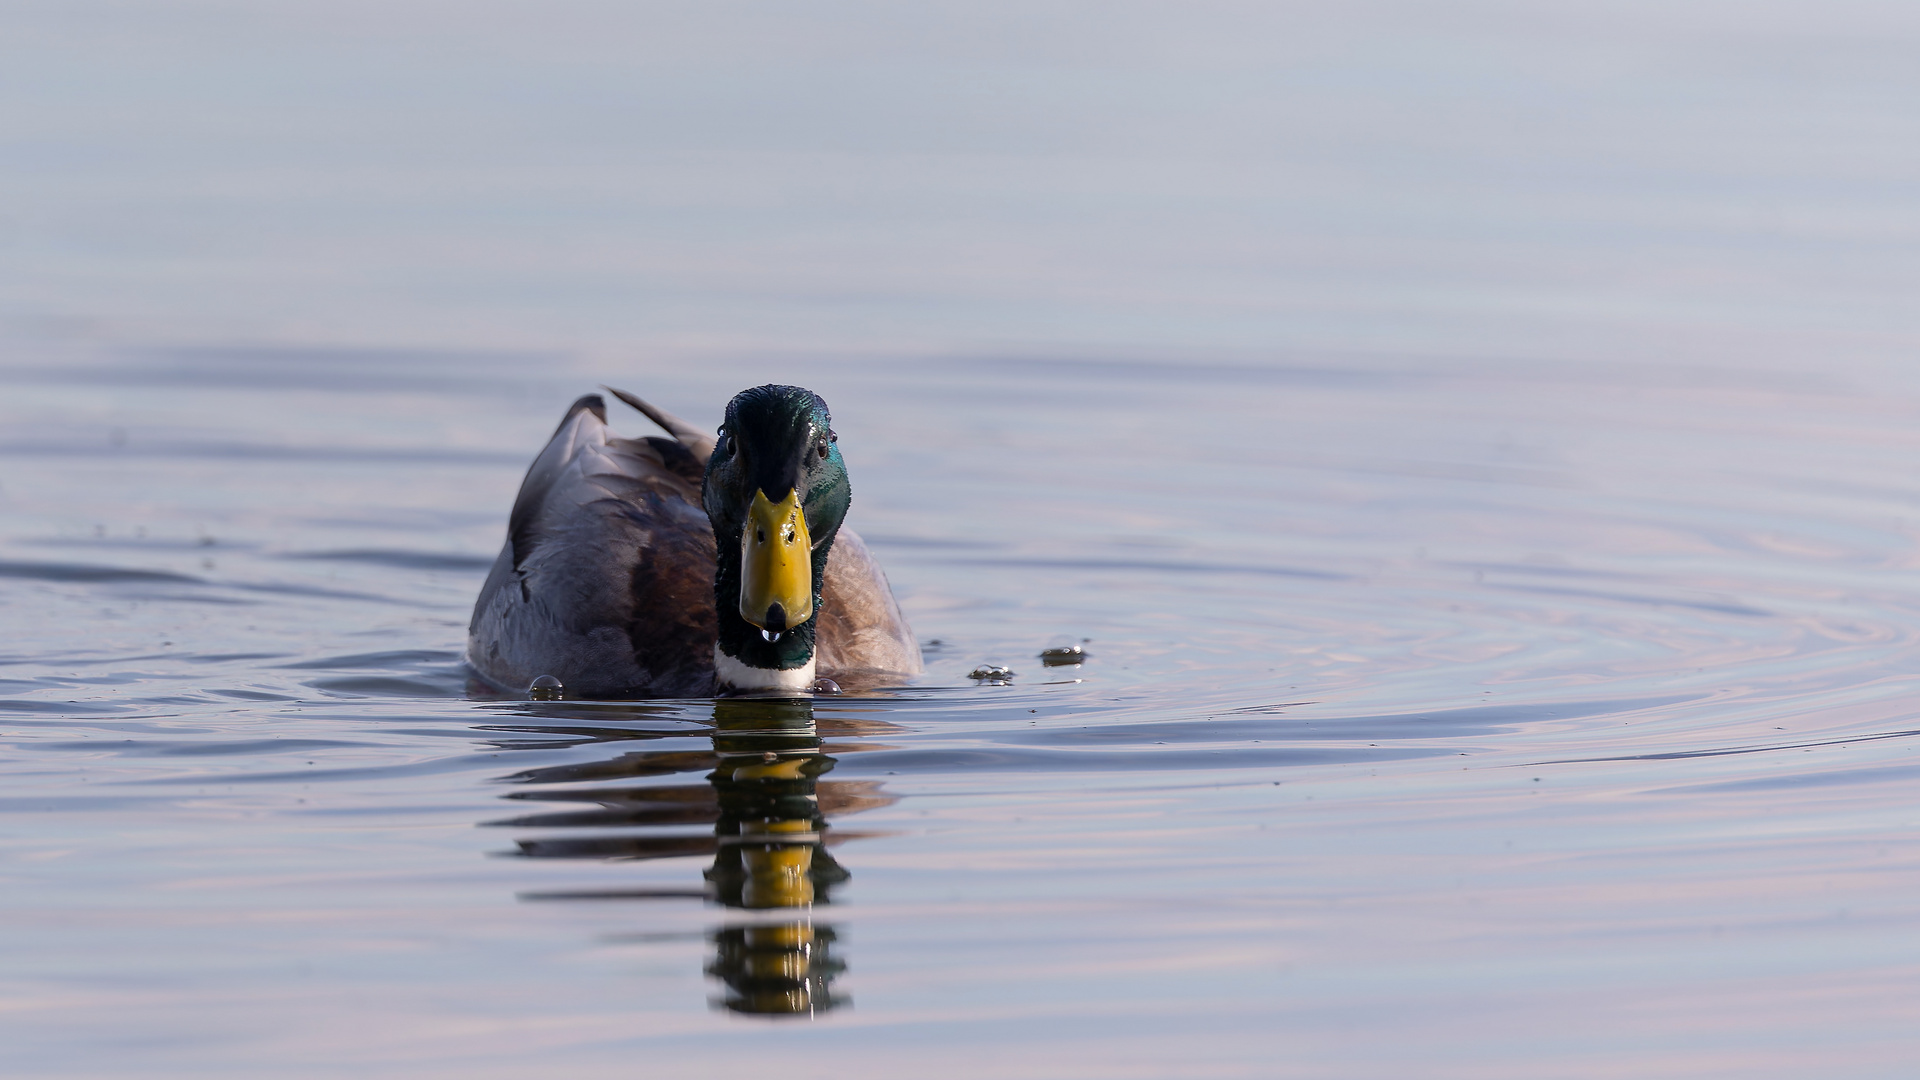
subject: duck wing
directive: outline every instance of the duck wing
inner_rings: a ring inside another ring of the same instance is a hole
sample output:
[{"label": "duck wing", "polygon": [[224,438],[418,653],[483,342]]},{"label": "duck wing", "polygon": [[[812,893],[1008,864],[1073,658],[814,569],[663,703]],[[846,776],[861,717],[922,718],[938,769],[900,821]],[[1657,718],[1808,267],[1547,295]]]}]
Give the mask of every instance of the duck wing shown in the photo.
[{"label": "duck wing", "polygon": [[712,690],[714,541],[699,500],[703,465],[679,439],[620,439],[609,434],[603,398],[596,394],[576,401],[526,475],[509,519],[508,538],[480,593],[469,629],[468,660],[483,677],[504,689],[520,690],[541,674],[559,678],[570,696],[701,696]]}]

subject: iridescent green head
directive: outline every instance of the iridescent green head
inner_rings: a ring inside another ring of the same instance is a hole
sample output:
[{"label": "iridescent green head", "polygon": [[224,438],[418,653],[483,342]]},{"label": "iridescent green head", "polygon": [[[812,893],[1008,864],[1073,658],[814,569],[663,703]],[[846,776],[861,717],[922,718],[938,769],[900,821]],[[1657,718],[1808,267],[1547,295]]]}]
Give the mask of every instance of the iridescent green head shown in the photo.
[{"label": "iridescent green head", "polygon": [[788,671],[804,667],[812,660],[824,570],[830,549],[850,503],[850,486],[825,403],[818,395],[799,387],[768,385],[743,391],[731,401],[704,479],[703,502],[714,531],[718,554],[715,588],[720,652],[752,669]]}]

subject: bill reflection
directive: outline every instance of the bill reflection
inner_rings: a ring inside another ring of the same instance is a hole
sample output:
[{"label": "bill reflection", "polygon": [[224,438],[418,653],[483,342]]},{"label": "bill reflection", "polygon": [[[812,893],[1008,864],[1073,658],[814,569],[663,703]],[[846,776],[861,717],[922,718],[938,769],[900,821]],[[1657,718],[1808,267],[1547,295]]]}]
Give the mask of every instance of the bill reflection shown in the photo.
[{"label": "bill reflection", "polygon": [[[832,890],[850,876],[828,850],[829,817],[891,803],[875,784],[822,782],[836,761],[829,753],[864,749],[860,745],[827,747],[808,701],[730,698],[713,704],[711,752],[667,749],[626,752],[610,759],[531,770],[506,778],[520,784],[594,786],[516,792],[509,798],[595,804],[595,808],[526,816],[494,824],[511,827],[565,830],[564,834],[518,838],[516,854],[524,857],[631,861],[710,854],[705,887],[537,894],[532,900],[670,899],[703,896],[743,915],[713,933],[706,973],[723,984],[715,1005],[738,1013],[775,1016],[815,1015],[847,1003],[831,984],[846,967],[834,954],[835,930],[814,920],[814,907],[830,903]],[[707,768],[706,784],[631,783],[635,780],[688,773]],[[623,727],[593,729],[615,745],[649,734]],[[687,826],[710,824],[711,832],[693,833]]]}]

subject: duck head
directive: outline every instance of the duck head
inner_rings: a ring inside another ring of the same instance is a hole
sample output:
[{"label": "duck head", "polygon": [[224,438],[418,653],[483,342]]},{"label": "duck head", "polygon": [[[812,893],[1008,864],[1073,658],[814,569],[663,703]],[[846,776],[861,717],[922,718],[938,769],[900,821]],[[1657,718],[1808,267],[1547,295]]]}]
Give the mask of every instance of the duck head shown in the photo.
[{"label": "duck head", "polygon": [[717,674],[724,685],[736,690],[803,690],[813,682],[815,633],[826,560],[850,502],[850,483],[833,435],[828,407],[818,395],[798,387],[767,385],[744,391],[731,400],[704,478],[703,502],[716,538]]}]

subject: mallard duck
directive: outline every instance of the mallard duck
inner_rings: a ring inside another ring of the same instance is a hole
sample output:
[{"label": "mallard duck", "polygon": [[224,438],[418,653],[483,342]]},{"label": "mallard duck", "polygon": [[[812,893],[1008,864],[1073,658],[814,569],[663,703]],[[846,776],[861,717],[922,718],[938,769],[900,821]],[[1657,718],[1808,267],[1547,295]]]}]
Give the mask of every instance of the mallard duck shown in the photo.
[{"label": "mallard duck", "polygon": [[484,679],[510,692],[556,681],[568,697],[675,697],[761,691],[805,692],[822,679],[866,681],[921,672],[922,656],[877,561],[854,532],[842,526],[852,492],[825,401],[807,389],[769,384],[744,391],[729,403],[717,439],[623,391],[604,388],[651,419],[673,437],[620,438],[609,433],[603,397],[592,393],[576,401],[529,469],[509,517],[507,540],[478,596],[469,630],[467,661]]}]

